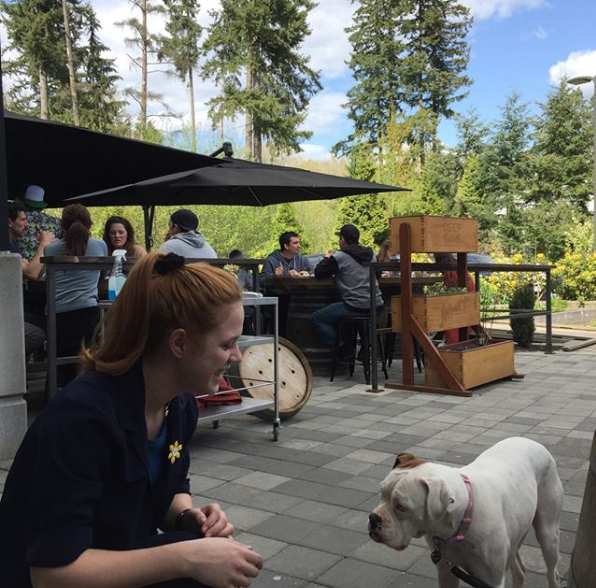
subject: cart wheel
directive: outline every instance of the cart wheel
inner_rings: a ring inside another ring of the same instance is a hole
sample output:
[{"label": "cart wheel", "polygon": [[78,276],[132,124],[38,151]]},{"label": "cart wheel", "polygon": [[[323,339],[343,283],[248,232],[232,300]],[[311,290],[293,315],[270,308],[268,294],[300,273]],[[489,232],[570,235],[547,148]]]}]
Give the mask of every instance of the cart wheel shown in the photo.
[{"label": "cart wheel", "polygon": [[214,429],[218,429],[219,427],[219,421],[213,421],[212,424],[212,428]]},{"label": "cart wheel", "polygon": [[273,429],[273,439],[274,441],[278,441],[279,437],[279,424],[277,423],[275,423]]}]

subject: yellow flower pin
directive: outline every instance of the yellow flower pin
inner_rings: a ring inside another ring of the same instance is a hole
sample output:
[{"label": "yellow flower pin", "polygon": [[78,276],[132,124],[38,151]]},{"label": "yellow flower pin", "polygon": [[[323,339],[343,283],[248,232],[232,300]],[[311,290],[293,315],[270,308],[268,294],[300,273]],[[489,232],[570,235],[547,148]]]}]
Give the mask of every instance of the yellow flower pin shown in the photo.
[{"label": "yellow flower pin", "polygon": [[170,452],[168,456],[168,458],[172,464],[176,461],[175,460],[181,457],[181,451],[183,447],[183,445],[178,443],[178,441],[175,441],[174,444],[169,445]]}]

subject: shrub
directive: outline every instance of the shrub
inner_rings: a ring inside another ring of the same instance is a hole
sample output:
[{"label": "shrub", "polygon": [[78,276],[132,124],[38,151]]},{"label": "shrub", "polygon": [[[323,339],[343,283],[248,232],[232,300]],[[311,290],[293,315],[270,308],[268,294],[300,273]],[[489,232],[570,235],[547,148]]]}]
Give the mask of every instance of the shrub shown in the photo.
[{"label": "shrub", "polygon": [[[532,344],[535,330],[534,317],[521,317],[517,318],[511,318],[510,322],[513,334],[514,341],[523,347],[530,347]],[[509,305],[509,309],[529,309],[533,311],[535,300],[534,288],[532,284],[524,284],[515,290],[511,298]]]},{"label": "shrub", "polygon": [[568,253],[558,261],[553,271],[554,285],[554,291],[562,298],[570,300],[576,300],[582,305],[588,300],[596,300],[596,254]]},{"label": "shrub", "polygon": [[[546,286],[546,278],[544,272],[494,272],[484,279],[495,293],[494,304],[509,304],[515,291],[520,287],[526,284],[531,284],[536,298],[539,299],[544,291]],[[509,258],[495,258],[496,264],[510,264],[515,265],[530,264],[545,265],[548,263],[544,255],[539,254],[533,259],[525,259],[521,254],[517,254]]]}]

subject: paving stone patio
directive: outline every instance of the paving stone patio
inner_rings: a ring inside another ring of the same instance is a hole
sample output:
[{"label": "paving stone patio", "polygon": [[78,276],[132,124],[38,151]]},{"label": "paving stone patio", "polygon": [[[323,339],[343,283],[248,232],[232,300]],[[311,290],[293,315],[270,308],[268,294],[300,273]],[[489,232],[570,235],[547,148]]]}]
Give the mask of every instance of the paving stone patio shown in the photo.
[{"label": "paving stone patio", "polygon": [[[359,373],[330,382],[317,377],[311,399],[298,414],[283,423],[278,442],[272,442],[271,425],[250,415],[224,420],[216,430],[209,425],[201,426],[192,440],[191,484],[196,504],[216,500],[224,506],[237,529],[236,538],[253,546],[265,559],[263,572],[252,584],[253,588],[436,588],[435,571],[423,539],[417,539],[404,552],[394,552],[369,540],[367,533],[367,514],[378,502],[379,485],[392,466],[396,453],[407,450],[421,457],[456,466],[470,462],[487,447],[504,438],[519,435],[544,443],[555,457],[565,489],[564,510],[562,518],[560,573],[567,574],[574,543],[588,468],[588,460],[596,423],[596,349],[589,348],[573,353],[516,352],[516,370],[526,375],[523,380],[503,381],[476,389],[471,399],[390,389],[373,395]],[[526,588],[545,588],[544,563],[534,535],[528,537],[521,555],[529,571]],[[0,462],[0,487],[4,481],[10,462]],[[392,381],[400,378],[396,362],[390,374]]]}]

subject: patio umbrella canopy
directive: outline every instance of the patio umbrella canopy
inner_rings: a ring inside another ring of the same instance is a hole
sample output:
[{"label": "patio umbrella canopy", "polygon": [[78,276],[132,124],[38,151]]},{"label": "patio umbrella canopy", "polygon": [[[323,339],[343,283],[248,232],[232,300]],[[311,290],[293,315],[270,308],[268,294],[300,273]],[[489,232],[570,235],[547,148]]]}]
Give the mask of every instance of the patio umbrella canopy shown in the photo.
[{"label": "patio umbrella canopy", "polygon": [[203,204],[261,206],[287,202],[330,199],[353,195],[408,190],[404,188],[373,183],[345,177],[313,172],[297,168],[257,163],[227,157],[210,167],[158,177],[81,196],[71,199],[89,206],[122,205],[180,205]]},{"label": "patio umbrella canopy", "polygon": [[45,189],[45,201],[51,206],[65,206],[64,200],[77,195],[135,182],[162,174],[169,174],[185,170],[195,169],[221,162],[220,159],[163,146],[93,131],[83,128],[21,115],[5,111],[7,176],[9,198],[23,197],[28,184],[38,184]]}]

